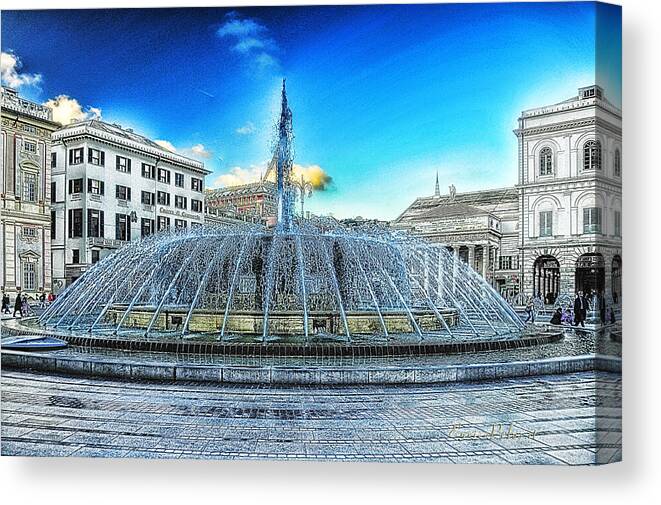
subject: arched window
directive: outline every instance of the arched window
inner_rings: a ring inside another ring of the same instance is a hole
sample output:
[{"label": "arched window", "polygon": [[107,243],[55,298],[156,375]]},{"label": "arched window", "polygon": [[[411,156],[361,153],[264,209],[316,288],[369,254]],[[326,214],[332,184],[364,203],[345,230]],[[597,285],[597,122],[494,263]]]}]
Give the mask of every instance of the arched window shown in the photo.
[{"label": "arched window", "polygon": [[614,155],[614,164],[613,169],[615,178],[616,177],[620,177],[621,175],[621,154],[619,149],[616,149]]},{"label": "arched window", "polygon": [[540,156],[539,160],[540,164],[540,176],[552,175],[553,171],[553,155],[551,149],[548,147],[544,147],[540,152]]},{"label": "arched window", "polygon": [[597,140],[593,140],[586,142],[583,149],[584,153],[584,170],[601,170],[601,143]]}]

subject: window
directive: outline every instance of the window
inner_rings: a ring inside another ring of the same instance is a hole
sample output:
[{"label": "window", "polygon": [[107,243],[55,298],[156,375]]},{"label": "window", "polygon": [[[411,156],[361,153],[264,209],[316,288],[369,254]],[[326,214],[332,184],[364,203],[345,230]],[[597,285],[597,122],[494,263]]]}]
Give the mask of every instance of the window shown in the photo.
[{"label": "window", "polygon": [[69,238],[77,238],[82,237],[83,223],[83,213],[82,209],[69,209],[68,214],[68,222]]},{"label": "window", "polygon": [[130,217],[128,215],[120,214],[116,214],[116,239],[122,241],[131,241]]},{"label": "window", "polygon": [[99,166],[105,166],[105,153],[98,149],[88,148],[88,163]]},{"label": "window", "polygon": [[37,178],[36,174],[29,173],[25,173],[23,179],[23,200],[27,202],[36,202],[37,198]]},{"label": "window", "polygon": [[583,233],[586,234],[597,233],[601,233],[601,225],[602,221],[601,216],[601,208],[595,207],[590,208],[583,208]]},{"label": "window", "polygon": [[601,170],[601,145],[599,141],[592,140],[585,143],[583,150],[584,156],[584,161],[583,170]]},{"label": "window", "polygon": [[621,154],[619,149],[616,149],[614,153],[614,165],[613,170],[615,178],[616,177],[620,177],[621,175]]},{"label": "window", "polygon": [[83,179],[81,178],[79,179],[75,179],[69,180],[69,194],[77,194],[82,193],[83,187]]},{"label": "window", "polygon": [[89,237],[104,237],[104,212],[96,209],[88,209],[87,214],[88,221],[87,232]]},{"label": "window", "polygon": [[197,178],[191,177],[191,189],[195,191],[202,192],[203,190],[203,180]]},{"label": "window", "polygon": [[621,237],[621,211],[615,211],[614,214],[614,235],[617,237]]},{"label": "window", "polygon": [[154,205],[155,196],[153,192],[142,191],[141,194],[141,202],[146,205]]},{"label": "window", "polygon": [[23,226],[22,231],[22,233],[23,237],[30,238],[36,238],[37,234],[37,230],[35,227]]},{"label": "window", "polygon": [[162,168],[159,168],[158,173],[158,181],[160,182],[169,184],[171,179],[170,178],[171,174],[170,171]]},{"label": "window", "polygon": [[56,228],[57,230],[56,223],[56,212],[52,210],[50,214],[51,218],[50,225],[51,236],[51,240],[55,240],[56,238]]},{"label": "window", "polygon": [[131,199],[131,188],[124,186],[120,185],[116,185],[116,198],[120,200],[130,201]]},{"label": "window", "polygon": [[553,211],[543,211],[539,213],[540,230],[538,235],[541,237],[545,237],[552,236],[552,225]]},{"label": "window", "polygon": [[128,158],[116,155],[116,170],[120,172],[127,173],[131,173],[131,160]]},{"label": "window", "polygon": [[184,174],[176,173],[175,174],[175,186],[184,188]]},{"label": "window", "polygon": [[94,264],[98,262],[100,258],[100,251],[98,250],[92,250],[91,253],[91,258],[92,264]]},{"label": "window", "polygon": [[35,142],[27,141],[25,141],[23,145],[25,151],[33,153],[36,153],[37,149],[37,146]]},{"label": "window", "polygon": [[154,233],[154,220],[150,219],[142,218],[141,221],[141,237],[145,237]]},{"label": "window", "polygon": [[69,150],[69,163],[70,165],[74,165],[83,163],[83,148],[78,148],[74,149]]},{"label": "window", "polygon": [[93,179],[88,179],[88,192],[95,195],[104,195],[104,182],[99,180]]},{"label": "window", "polygon": [[191,210],[197,212],[202,212],[202,201],[193,199],[191,199]]},{"label": "window", "polygon": [[504,270],[510,270],[514,267],[512,267],[513,262],[512,260],[512,256],[500,256],[499,261],[499,269]]},{"label": "window", "polygon": [[75,264],[80,264],[80,250],[78,249],[73,249],[72,252],[72,263]]},{"label": "window", "polygon": [[175,207],[179,209],[187,209],[187,198],[182,196],[176,195],[175,196]]},{"label": "window", "polygon": [[161,216],[160,216],[158,218],[158,231],[163,231],[169,229],[170,225],[170,218]]},{"label": "window", "polygon": [[36,284],[36,264],[33,262],[23,262],[23,289],[26,290],[31,291],[35,290]]},{"label": "window", "polygon": [[547,176],[553,174],[553,155],[552,150],[548,147],[546,147],[541,150],[540,155],[540,176]]},{"label": "window", "polygon": [[185,220],[175,219],[175,229],[184,229],[188,226],[187,225]]},{"label": "window", "polygon": [[142,177],[150,179],[155,179],[155,166],[144,163],[142,163]]},{"label": "window", "polygon": [[56,168],[57,164],[57,153],[55,152],[51,152],[51,162],[50,164],[51,168]]},{"label": "window", "polygon": [[157,194],[157,201],[159,205],[170,205],[170,194],[165,192],[158,191]]},{"label": "window", "polygon": [[56,203],[56,199],[57,193],[56,188],[57,190],[56,182],[51,182],[50,195],[50,199],[51,203]]}]

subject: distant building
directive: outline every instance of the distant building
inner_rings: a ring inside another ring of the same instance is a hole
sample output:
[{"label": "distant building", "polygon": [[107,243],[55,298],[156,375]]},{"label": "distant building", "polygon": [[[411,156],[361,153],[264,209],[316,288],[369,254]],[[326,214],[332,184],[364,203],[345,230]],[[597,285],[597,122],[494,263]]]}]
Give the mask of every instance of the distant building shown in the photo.
[{"label": "distant building", "polygon": [[449,195],[441,195],[437,183],[435,196],[418,198],[396,219],[392,222],[392,229],[405,230],[433,242],[446,244],[457,257],[470,265],[488,280],[505,296],[512,297],[519,293],[518,208],[518,191],[514,188],[510,188],[462,193],[455,193],[452,186]]},{"label": "distant building", "polygon": [[265,223],[275,218],[277,209],[276,184],[268,180],[237,186],[208,190],[205,196],[207,207],[212,211],[228,215],[234,215],[238,219],[253,222],[259,221]]},{"label": "distant building", "polygon": [[577,290],[601,292],[618,304],[621,296],[622,254],[621,229],[622,161],[621,138],[621,111],[606,100],[599,85],[580,88],[576,96],[557,104],[524,111],[519,118],[519,126],[515,131],[519,141],[518,183],[515,187],[457,194],[452,186],[448,196],[441,196],[437,179],[435,195],[416,199],[391,225],[396,229],[406,229],[431,241],[447,244],[460,259],[469,263],[508,298],[520,293],[527,297],[539,294],[548,303],[553,303],[560,294],[573,295]]},{"label": "distant building", "polygon": [[1,99],[2,136],[1,153],[2,166],[0,183],[2,201],[0,259],[2,267],[2,289],[9,294],[16,293],[18,288],[31,297],[36,297],[38,293],[51,291],[51,225],[50,221],[51,177],[51,135],[60,125],[52,120],[52,109],[21,98],[15,90],[3,87]]},{"label": "distant building", "polygon": [[52,248],[54,285],[57,291],[78,278],[88,267],[126,243],[168,228],[183,228],[202,224],[204,219],[204,177],[210,173],[202,163],[165,149],[149,139],[121,126],[97,120],[88,120],[65,126],[53,134],[53,150],[51,162],[53,173],[52,188],[53,244]]}]

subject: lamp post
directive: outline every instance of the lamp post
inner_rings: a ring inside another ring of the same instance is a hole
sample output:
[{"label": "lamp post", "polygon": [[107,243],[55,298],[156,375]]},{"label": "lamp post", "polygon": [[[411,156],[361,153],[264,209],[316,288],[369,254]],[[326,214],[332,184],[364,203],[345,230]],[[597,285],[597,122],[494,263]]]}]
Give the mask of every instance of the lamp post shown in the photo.
[{"label": "lamp post", "polygon": [[302,174],[299,181],[292,180],[291,183],[293,186],[297,188],[300,194],[301,204],[301,219],[304,219],[304,203],[307,192],[307,197],[310,197],[312,195],[313,187],[311,183],[305,180]]}]

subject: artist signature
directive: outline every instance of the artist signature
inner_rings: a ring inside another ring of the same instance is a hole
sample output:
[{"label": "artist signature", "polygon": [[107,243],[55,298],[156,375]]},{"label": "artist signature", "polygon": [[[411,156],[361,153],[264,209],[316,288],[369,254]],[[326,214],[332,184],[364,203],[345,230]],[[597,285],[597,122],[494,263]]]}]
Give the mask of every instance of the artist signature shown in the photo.
[{"label": "artist signature", "polygon": [[448,434],[448,438],[469,440],[488,439],[504,439],[527,438],[534,439],[537,432],[535,430],[531,431],[516,427],[514,424],[492,424],[489,430],[483,431],[473,426],[460,423],[454,423],[450,428]]}]

